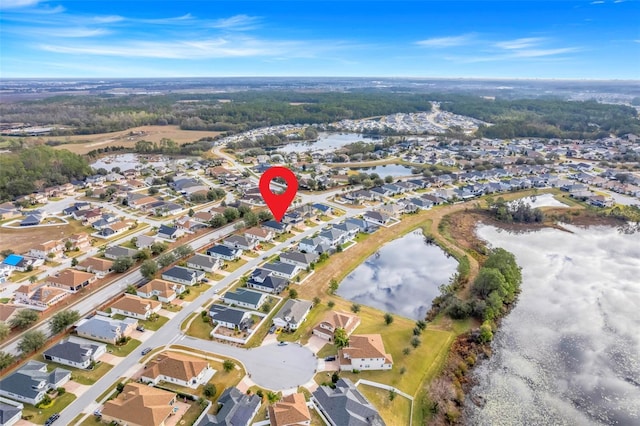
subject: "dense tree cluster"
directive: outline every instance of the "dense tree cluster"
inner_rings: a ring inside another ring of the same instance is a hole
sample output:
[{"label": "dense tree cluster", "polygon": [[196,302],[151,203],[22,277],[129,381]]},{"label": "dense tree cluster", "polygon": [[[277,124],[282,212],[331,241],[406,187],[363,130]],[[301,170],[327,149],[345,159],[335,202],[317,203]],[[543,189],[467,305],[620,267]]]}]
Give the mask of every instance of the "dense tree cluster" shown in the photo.
[{"label": "dense tree cluster", "polygon": [[0,155],[0,201],[9,200],[19,196],[31,193],[42,187],[57,185],[67,183],[72,179],[82,179],[86,176],[91,174],[91,170],[85,158],[65,150],[55,150],[46,146],[39,146],[11,153]]},{"label": "dense tree cluster", "polygon": [[490,210],[494,218],[500,221],[511,223],[511,222],[520,223],[539,223],[544,221],[544,214],[540,208],[532,208],[531,205],[521,200],[508,203],[501,197],[494,201],[491,197],[487,201]]}]

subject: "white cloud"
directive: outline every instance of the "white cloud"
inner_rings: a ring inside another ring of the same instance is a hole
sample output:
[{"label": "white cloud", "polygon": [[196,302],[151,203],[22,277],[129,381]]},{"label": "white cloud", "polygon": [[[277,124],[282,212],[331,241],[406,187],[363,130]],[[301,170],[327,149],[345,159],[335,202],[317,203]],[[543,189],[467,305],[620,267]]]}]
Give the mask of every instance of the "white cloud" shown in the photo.
[{"label": "white cloud", "polygon": [[592,1],[590,4],[594,5],[599,4],[603,4],[606,2],[601,0],[595,0],[597,1]]},{"label": "white cloud", "polygon": [[42,0],[0,0],[0,9],[5,9],[18,8],[35,5],[36,4],[40,2]]},{"label": "white cloud", "polygon": [[417,45],[428,47],[438,48],[442,48],[460,46],[466,45],[473,41],[474,35],[472,34],[463,34],[465,35],[443,37],[439,37],[427,39],[416,42]]},{"label": "white cloud", "polygon": [[105,16],[97,16],[92,18],[91,20],[96,23],[106,23],[104,24],[111,23],[120,22],[125,20],[125,18],[121,16],[117,15],[107,15]]},{"label": "white cloud", "polygon": [[509,50],[522,49],[531,47],[536,46],[542,43],[546,38],[534,37],[529,37],[527,38],[522,38],[495,43],[495,46],[500,48]]},{"label": "white cloud", "polygon": [[257,24],[260,19],[259,17],[250,16],[242,14],[220,19],[219,19],[212,22],[210,26],[214,28],[229,30],[246,30],[256,28]]},{"label": "white cloud", "polygon": [[529,58],[539,57],[552,56],[575,52],[582,49],[575,47],[565,47],[567,48],[543,49],[525,49],[514,52],[513,55],[514,57]]},{"label": "white cloud", "polygon": [[262,40],[246,38],[235,39],[217,38],[218,39],[186,40],[169,42],[155,41],[143,41],[125,42],[119,45],[114,43],[105,44],[99,43],[89,44],[85,43],[77,44],[42,44],[38,46],[41,50],[58,53],[69,54],[126,57],[154,58],[169,59],[201,59],[272,56],[304,56],[308,47],[299,42]]}]

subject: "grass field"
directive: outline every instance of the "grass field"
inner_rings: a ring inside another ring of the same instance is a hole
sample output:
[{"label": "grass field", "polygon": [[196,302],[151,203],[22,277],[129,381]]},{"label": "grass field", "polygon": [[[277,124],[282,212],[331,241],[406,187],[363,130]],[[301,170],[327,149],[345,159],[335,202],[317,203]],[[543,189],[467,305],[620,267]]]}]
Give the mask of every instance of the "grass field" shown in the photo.
[{"label": "grass field", "polygon": [[56,368],[62,368],[71,371],[71,379],[83,385],[91,385],[95,383],[110,370],[113,366],[107,363],[101,362],[92,370],[73,368],[69,366],[46,361],[42,358],[37,361],[45,362],[49,362],[48,366],[48,370],[51,371]]},{"label": "grass field", "polygon": [[162,316],[158,316],[158,317],[155,321],[149,320],[139,320],[139,325],[143,326],[147,330],[156,331],[164,325],[169,319],[169,318]]},{"label": "grass field", "polygon": [[194,318],[186,333],[188,335],[198,338],[208,340],[210,339],[210,334],[214,327],[208,322],[205,323],[199,315],[195,318]]},{"label": "grass field", "polygon": [[411,411],[411,401],[403,396],[396,394],[392,402],[389,397],[390,392],[386,390],[377,388],[371,386],[360,384],[357,389],[378,409],[381,416],[387,425],[410,425]]},{"label": "grass field", "polygon": [[230,261],[224,262],[227,266],[224,270],[228,272],[232,272],[239,268],[247,263],[247,260],[243,259],[239,259],[234,261],[228,262]]},{"label": "grass field", "polygon": [[52,240],[60,239],[76,233],[85,232],[90,233],[94,231],[91,227],[84,227],[81,222],[71,219],[68,224],[63,224],[55,226],[18,228],[14,229],[4,227],[0,228],[0,241],[11,241],[11,248],[14,252],[19,253],[27,252],[36,245]]},{"label": "grass field", "polygon": [[120,346],[116,346],[109,344],[107,346],[107,350],[115,356],[124,357],[128,355],[135,349],[141,345],[141,341],[135,339],[131,339],[126,345]]},{"label": "grass field", "polygon": [[[165,137],[173,140],[179,144],[182,144],[195,141],[204,137],[216,137],[221,132],[205,131],[192,131],[182,130],[177,126],[151,126],[142,126],[129,129],[124,131],[87,135],[62,136],[58,137],[46,137],[47,140],[55,140],[64,142],[64,144],[54,147],[57,149],[65,149],[78,154],[85,154],[90,151],[99,148],[103,148],[107,146],[124,146],[130,148],[134,146],[137,141],[144,140],[154,142],[158,142]],[[129,132],[144,132],[144,135],[129,137]]]},{"label": "grass field", "polygon": [[52,414],[60,412],[76,399],[76,396],[68,392],[56,398],[55,398],[52,405],[46,408],[37,408],[29,404],[24,404],[22,416],[28,418],[29,421],[36,424],[43,424]]}]

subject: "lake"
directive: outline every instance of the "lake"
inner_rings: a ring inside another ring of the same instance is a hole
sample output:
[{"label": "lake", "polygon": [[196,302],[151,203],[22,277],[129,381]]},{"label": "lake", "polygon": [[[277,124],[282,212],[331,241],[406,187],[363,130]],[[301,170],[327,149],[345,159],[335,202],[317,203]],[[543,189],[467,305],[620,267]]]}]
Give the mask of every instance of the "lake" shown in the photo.
[{"label": "lake", "polygon": [[555,199],[553,194],[543,194],[539,195],[521,198],[515,201],[522,201],[527,204],[529,204],[532,208],[547,207],[569,207],[568,205],[561,202]]},{"label": "lake", "polygon": [[90,165],[95,169],[102,168],[110,171],[115,167],[119,167],[123,171],[129,169],[141,168],[144,160],[146,165],[157,167],[162,167],[167,165],[167,160],[160,156],[152,156],[147,158],[153,158],[154,162],[137,154],[129,153],[124,154],[111,155],[100,158]]},{"label": "lake", "polygon": [[465,406],[469,424],[479,425],[512,424],[578,425],[605,424],[640,425],[640,234],[620,234],[615,228],[601,227],[581,228],[565,225],[572,233],[551,229],[515,235],[489,226],[480,226],[477,231],[480,238],[513,252],[523,269],[522,292],[514,309],[503,321],[492,345],[494,356],[479,365],[473,374],[479,382],[471,394],[486,399],[484,408],[476,407],[468,396]]},{"label": "lake", "polygon": [[310,151],[324,151],[329,152],[355,142],[362,141],[369,143],[380,141],[382,140],[378,137],[374,137],[361,134],[349,133],[335,133],[319,132],[317,141],[313,142],[304,142],[292,143],[278,147],[277,151],[285,153],[289,153],[294,152],[298,153]]},{"label": "lake", "polygon": [[376,173],[382,178],[389,176],[395,177],[406,176],[412,175],[412,168],[403,165],[395,164],[388,164],[372,167],[352,167],[351,169],[359,172],[363,172],[369,174]]},{"label": "lake", "polygon": [[448,283],[451,276],[456,272],[457,261],[449,256],[437,246],[427,244],[421,231],[416,231],[391,242],[387,243],[360,265],[341,282],[337,294],[348,300],[412,319],[424,319],[433,299],[440,294],[439,285]]}]

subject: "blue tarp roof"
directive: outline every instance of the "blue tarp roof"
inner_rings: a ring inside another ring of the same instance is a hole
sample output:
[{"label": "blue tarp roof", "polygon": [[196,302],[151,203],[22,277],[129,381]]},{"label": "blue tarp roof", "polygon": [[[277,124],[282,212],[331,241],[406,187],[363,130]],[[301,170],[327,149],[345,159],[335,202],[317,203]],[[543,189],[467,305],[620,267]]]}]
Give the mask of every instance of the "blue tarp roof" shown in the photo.
[{"label": "blue tarp roof", "polygon": [[16,266],[23,258],[22,256],[14,254],[10,254],[10,255],[6,257],[2,263],[12,266]]}]

